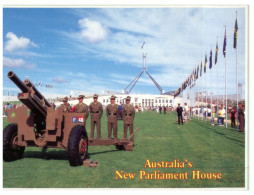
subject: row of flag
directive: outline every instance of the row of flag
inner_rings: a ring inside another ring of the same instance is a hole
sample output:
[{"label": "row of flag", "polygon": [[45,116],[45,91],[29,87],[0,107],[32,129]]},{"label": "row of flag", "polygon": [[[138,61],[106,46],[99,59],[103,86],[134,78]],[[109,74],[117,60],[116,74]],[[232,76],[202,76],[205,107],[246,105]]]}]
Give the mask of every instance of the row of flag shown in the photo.
[{"label": "row of flag", "polygon": [[38,82],[40,83],[35,83],[36,88],[37,87],[40,87],[53,88],[53,85],[51,84],[44,83]]},{"label": "row of flag", "polygon": [[[194,68],[193,71],[182,84],[182,86],[178,88],[179,89],[174,92],[174,97],[176,97],[182,92],[189,86],[191,88],[195,86],[195,82],[198,78],[202,76],[203,68],[202,62],[201,60],[201,64]],[[235,21],[234,33],[233,42],[233,48],[237,48],[238,27],[237,19]],[[227,39],[226,30],[225,28],[223,47],[223,53],[224,59],[226,56],[226,51]],[[215,59],[214,64],[216,65],[218,61],[218,39],[216,43],[215,55]],[[213,66],[212,59],[212,49],[210,50],[209,63],[209,69],[212,69],[212,64]],[[204,73],[206,73],[207,59],[207,54],[205,54],[204,65]],[[200,70],[199,68],[200,66]]]}]

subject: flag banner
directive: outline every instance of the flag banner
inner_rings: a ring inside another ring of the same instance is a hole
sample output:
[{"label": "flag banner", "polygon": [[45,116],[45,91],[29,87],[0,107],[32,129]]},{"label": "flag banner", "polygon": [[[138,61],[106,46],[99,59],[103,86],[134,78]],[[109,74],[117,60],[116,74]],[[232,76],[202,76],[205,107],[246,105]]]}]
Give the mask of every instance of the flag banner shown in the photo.
[{"label": "flag banner", "polygon": [[198,80],[199,70],[199,64],[197,67],[197,76],[196,74]]},{"label": "flag banner", "polygon": [[234,41],[233,48],[235,48],[236,50],[237,46],[237,41],[238,31],[238,27],[237,18],[235,22],[234,35]]},{"label": "flag banner", "polygon": [[202,75],[202,62],[201,60],[200,71],[200,78]]},{"label": "flag banner", "polygon": [[206,69],[207,59],[207,54],[205,55],[204,68],[204,73],[206,73]]},{"label": "flag banner", "polygon": [[213,68],[212,67],[212,48],[210,51],[209,65],[209,69]]},{"label": "flag banner", "polygon": [[216,45],[215,58],[215,64],[217,64],[218,56],[218,42],[217,40]]},{"label": "flag banner", "polygon": [[226,56],[226,30],[225,28],[224,40],[223,49],[223,54],[225,58]]},{"label": "flag banner", "polygon": [[196,81],[196,67],[195,70],[194,78]]}]

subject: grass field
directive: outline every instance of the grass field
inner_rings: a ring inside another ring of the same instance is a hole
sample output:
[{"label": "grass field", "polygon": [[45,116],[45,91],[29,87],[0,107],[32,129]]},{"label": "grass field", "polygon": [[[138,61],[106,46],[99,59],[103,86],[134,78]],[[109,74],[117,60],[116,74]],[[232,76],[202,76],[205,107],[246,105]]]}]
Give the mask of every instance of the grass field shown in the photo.
[{"label": "grass field", "polygon": [[[70,167],[67,158],[65,150],[57,149],[49,149],[43,153],[41,148],[26,148],[23,159],[12,162],[3,162],[3,187],[8,188],[12,187],[31,188],[126,188],[130,187],[135,188],[148,188],[152,187],[175,188],[190,187],[194,188],[207,187],[245,187],[245,134],[238,133],[235,129],[213,126],[206,122],[200,120],[194,119],[186,124],[179,126],[176,120],[176,114],[174,113],[160,115],[154,112],[135,115],[135,126],[141,128],[135,136],[135,146],[133,151],[117,151],[114,146],[94,146],[89,148],[90,159],[95,160],[99,162],[99,166],[95,168],[81,167]],[[179,173],[187,172],[190,179],[179,180],[175,179],[167,180],[139,180],[139,174],[140,169],[153,174],[154,170],[166,173]],[[143,168],[147,159],[155,162],[164,161],[172,161],[176,159],[183,161],[186,159],[192,162],[193,168]],[[222,179],[210,180],[206,179],[194,180],[191,178],[193,170],[199,170],[205,173],[222,173]],[[136,173],[136,179],[115,179],[116,175],[115,171],[120,171],[122,170],[126,173]],[[104,115],[102,119],[102,137],[107,137],[106,122],[106,116]],[[123,133],[123,122],[119,121],[118,137],[122,137]],[[8,124],[5,117],[3,120],[4,126]],[[90,124],[88,121],[87,126],[90,135]]]}]

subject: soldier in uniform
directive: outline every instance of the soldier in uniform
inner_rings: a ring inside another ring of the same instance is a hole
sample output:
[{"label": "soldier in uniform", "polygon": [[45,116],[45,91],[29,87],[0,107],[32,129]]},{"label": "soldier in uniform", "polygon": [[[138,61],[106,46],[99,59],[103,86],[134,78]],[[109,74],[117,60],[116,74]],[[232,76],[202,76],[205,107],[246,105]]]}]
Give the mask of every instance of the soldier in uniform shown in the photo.
[{"label": "soldier in uniform", "polygon": [[62,99],[63,105],[62,103],[60,107],[63,109],[63,112],[71,112],[71,107],[69,103],[68,102],[68,97],[66,97]]},{"label": "soldier in uniform", "polygon": [[85,117],[85,121],[84,126],[86,126],[86,121],[89,115],[88,107],[84,102],[83,104],[83,100],[85,96],[83,95],[79,95],[78,97],[79,103],[75,105],[75,111],[73,112],[80,113],[84,113]]},{"label": "soldier in uniform", "polygon": [[91,121],[91,134],[90,138],[94,138],[94,130],[96,124],[97,134],[97,138],[101,138],[101,124],[100,122],[103,112],[102,104],[99,102],[98,101],[98,95],[96,94],[94,94],[93,99],[94,101],[90,104],[89,109],[90,107]]},{"label": "soldier in uniform", "polygon": [[[127,132],[129,126],[130,134],[131,136],[133,133],[133,123],[135,115],[135,111],[133,106],[130,103],[131,98],[132,97],[128,96],[126,98],[126,103],[123,107],[122,111],[122,115],[124,124],[124,137],[122,138],[127,139]],[[134,139],[132,136],[131,141],[135,140]]]},{"label": "soldier in uniform", "polygon": [[112,127],[113,129],[113,134],[115,140],[117,137],[117,123],[120,112],[119,107],[116,103],[115,105],[115,102],[116,96],[112,95],[110,99],[111,100],[111,104],[107,105],[106,110],[108,121],[108,139],[111,139]]}]

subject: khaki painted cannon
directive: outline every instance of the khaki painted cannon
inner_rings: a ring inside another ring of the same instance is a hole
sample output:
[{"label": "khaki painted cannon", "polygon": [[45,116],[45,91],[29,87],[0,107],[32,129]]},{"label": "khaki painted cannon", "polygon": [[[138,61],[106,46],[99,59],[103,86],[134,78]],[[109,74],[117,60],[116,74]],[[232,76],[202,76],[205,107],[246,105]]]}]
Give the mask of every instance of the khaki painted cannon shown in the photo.
[{"label": "khaki painted cannon", "polygon": [[14,72],[10,71],[7,76],[18,86],[21,91],[18,95],[18,98],[24,105],[15,109],[9,109],[7,119],[10,124],[5,127],[3,134],[3,157],[5,161],[13,161],[22,158],[26,146],[27,147],[58,148],[63,148],[67,150],[69,162],[71,166],[76,166],[81,165],[88,155],[88,146],[103,145],[115,145],[117,149],[129,150],[133,150],[133,141],[129,140],[136,132],[128,139],[89,139],[84,124],[85,120],[84,113],[65,113],[61,107],[60,107],[55,110],[39,91],[35,87],[28,79],[23,82],[16,76]]}]

